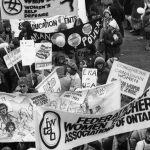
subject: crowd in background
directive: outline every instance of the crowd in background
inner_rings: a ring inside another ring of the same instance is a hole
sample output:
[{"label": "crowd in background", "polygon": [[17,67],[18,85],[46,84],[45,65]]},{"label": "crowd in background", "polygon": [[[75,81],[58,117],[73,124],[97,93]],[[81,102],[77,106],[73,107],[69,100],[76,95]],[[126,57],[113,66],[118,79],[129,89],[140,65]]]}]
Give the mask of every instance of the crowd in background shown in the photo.
[{"label": "crowd in background", "polygon": [[[53,69],[57,66],[61,67],[62,73],[58,74],[61,84],[62,91],[67,91],[69,90],[74,91],[77,89],[82,87],[82,68],[95,68],[98,70],[97,77],[97,85],[101,85],[106,83],[108,76],[114,60],[120,60],[121,47],[125,35],[123,30],[130,30],[131,35],[139,35],[138,39],[145,38],[147,42],[144,50],[150,50],[150,8],[150,0],[102,0],[86,0],[87,9],[87,13],[89,21],[91,21],[98,18],[102,18],[102,28],[100,32],[99,37],[95,44],[85,48],[86,55],[79,57],[76,50],[66,50],[62,48],[59,48],[55,45],[56,50],[53,54]],[[17,77],[16,73],[13,68],[7,69],[3,56],[6,55],[5,49],[1,48],[0,51],[0,91],[10,93],[33,93],[37,92],[35,88],[49,73],[50,75],[51,70],[45,70],[44,74],[40,71],[35,70],[35,64],[32,64],[32,73],[29,67],[23,67],[20,61],[18,64],[19,70],[17,70],[20,78]],[[74,150],[93,150],[91,149],[100,150],[141,150],[150,148],[150,129],[145,129],[141,130],[135,131],[128,133],[120,134],[90,143],[78,147],[72,149]],[[7,47],[10,52],[20,46],[20,40],[25,39],[30,39],[31,35],[30,34],[32,30],[30,23],[27,21],[24,22],[23,21],[21,31],[18,38],[14,37],[9,20],[2,20],[0,26],[0,43],[8,43]],[[35,143],[0,143],[1,150],[23,150],[27,149],[31,147],[35,147]],[[132,98],[122,95],[122,106],[130,102]],[[66,23],[62,22],[58,28],[58,31],[62,31],[67,29]],[[79,26],[83,24],[82,20],[79,18],[74,22],[74,27]],[[140,6],[144,9],[143,13],[139,14],[137,10]]]}]

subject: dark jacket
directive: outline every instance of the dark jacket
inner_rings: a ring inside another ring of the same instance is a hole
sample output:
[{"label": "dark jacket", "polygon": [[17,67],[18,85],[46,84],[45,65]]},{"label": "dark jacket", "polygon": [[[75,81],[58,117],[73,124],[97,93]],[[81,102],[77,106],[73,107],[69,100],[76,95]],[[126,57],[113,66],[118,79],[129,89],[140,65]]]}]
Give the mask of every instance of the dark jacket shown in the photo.
[{"label": "dark jacket", "polygon": [[123,3],[124,7],[124,11],[125,15],[131,15],[132,11],[132,9],[131,0],[124,0],[124,5]]},{"label": "dark jacket", "polygon": [[105,68],[102,70],[97,72],[97,76],[98,78],[97,83],[100,85],[106,84],[107,80],[107,79],[109,75],[110,70],[106,68]]},{"label": "dark jacket", "polygon": [[[122,36],[120,32],[116,30],[112,31],[108,31],[104,34],[104,38],[105,46],[106,53],[108,56],[108,58],[117,57],[118,59],[120,52],[120,44],[121,46],[123,39],[122,41]],[[118,40],[114,40],[113,36],[116,35],[118,36]],[[110,44],[113,42],[113,45]]]},{"label": "dark jacket", "polygon": [[114,0],[114,2],[110,7],[110,11],[113,19],[114,18],[115,19],[120,29],[120,31],[123,37],[124,35],[123,22],[125,18],[125,15],[123,7],[121,6],[118,0]]}]

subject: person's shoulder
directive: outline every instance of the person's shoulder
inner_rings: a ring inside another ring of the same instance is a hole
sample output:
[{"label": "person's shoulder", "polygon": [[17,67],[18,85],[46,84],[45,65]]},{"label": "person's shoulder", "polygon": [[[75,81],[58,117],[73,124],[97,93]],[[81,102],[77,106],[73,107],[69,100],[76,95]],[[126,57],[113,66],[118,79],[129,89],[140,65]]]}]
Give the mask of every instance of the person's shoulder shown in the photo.
[{"label": "person's shoulder", "polygon": [[38,93],[38,91],[37,90],[33,88],[29,88],[28,93]]},{"label": "person's shoulder", "polygon": [[140,140],[142,141],[138,141],[136,145],[138,145],[135,147],[143,147],[145,142],[145,140]]}]

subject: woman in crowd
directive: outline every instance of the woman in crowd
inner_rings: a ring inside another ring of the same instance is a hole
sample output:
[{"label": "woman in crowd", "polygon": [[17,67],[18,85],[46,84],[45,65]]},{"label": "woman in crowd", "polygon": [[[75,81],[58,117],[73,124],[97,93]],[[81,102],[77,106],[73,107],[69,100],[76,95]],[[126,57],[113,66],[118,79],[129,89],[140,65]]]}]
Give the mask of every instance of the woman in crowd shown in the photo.
[{"label": "woman in crowd", "polygon": [[109,24],[109,26],[107,32],[105,32],[104,37],[105,48],[106,54],[106,61],[110,58],[115,57],[119,58],[120,56],[120,44],[121,46],[123,39],[122,41],[122,36],[118,29],[119,29],[117,24],[115,20],[113,19]]},{"label": "woman in crowd", "polygon": [[124,0],[124,5],[123,3],[124,9],[125,17],[127,24],[125,29],[127,30],[131,30],[132,29],[131,24],[131,16],[132,8],[131,1],[133,0]]},{"label": "woman in crowd", "polygon": [[141,14],[138,14],[137,9],[137,8],[141,7],[144,8],[144,0],[133,0],[131,1],[132,9],[131,18],[131,22],[133,30],[132,31],[131,30],[132,34],[136,35],[140,35],[141,33],[142,25]]},{"label": "woman in crowd", "polygon": [[145,0],[145,7],[144,8],[145,12],[141,17],[143,22],[143,26],[145,33],[146,44],[145,49],[146,51],[150,51],[150,1],[149,0]]},{"label": "woman in crowd", "polygon": [[31,38],[31,36],[33,32],[31,31],[33,31],[31,25],[29,21],[25,21],[22,23],[21,30],[21,31],[19,35],[18,39],[21,40],[24,38],[26,40],[32,39]]},{"label": "woman in crowd", "polygon": [[94,66],[97,70],[97,78],[98,76],[97,82],[99,85],[106,84],[106,83],[109,73],[110,70],[107,68],[106,67],[105,59],[102,57],[98,57],[95,59]]},{"label": "woman in crowd", "polygon": [[113,2],[111,6],[109,8],[110,11],[113,19],[115,19],[119,27],[121,35],[123,36],[121,37],[124,37],[124,33],[123,22],[125,18],[124,10],[120,3],[119,4],[119,0],[113,0]]},{"label": "woman in crowd", "polygon": [[140,141],[136,144],[136,146],[135,150],[149,150],[150,148],[150,128],[147,128],[145,135],[145,139]]}]

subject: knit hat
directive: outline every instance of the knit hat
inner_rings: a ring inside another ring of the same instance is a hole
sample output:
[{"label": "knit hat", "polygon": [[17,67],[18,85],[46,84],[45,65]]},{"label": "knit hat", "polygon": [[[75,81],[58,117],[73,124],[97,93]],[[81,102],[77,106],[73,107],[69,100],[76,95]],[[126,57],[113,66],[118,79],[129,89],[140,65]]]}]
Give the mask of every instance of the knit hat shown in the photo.
[{"label": "knit hat", "polygon": [[105,9],[103,13],[104,16],[106,12],[107,13],[110,15],[111,15],[111,12],[107,9]]},{"label": "knit hat", "polygon": [[109,26],[110,26],[114,28],[119,30],[119,27],[116,21],[115,20],[114,18],[111,22],[110,20]]},{"label": "knit hat", "polygon": [[102,57],[98,57],[95,59],[94,66],[95,68],[97,65],[98,64],[104,64],[105,62],[104,58]]},{"label": "knit hat", "polygon": [[78,70],[77,66],[74,62],[70,61],[69,63],[68,61],[68,66],[72,69],[76,70],[77,71]]}]

